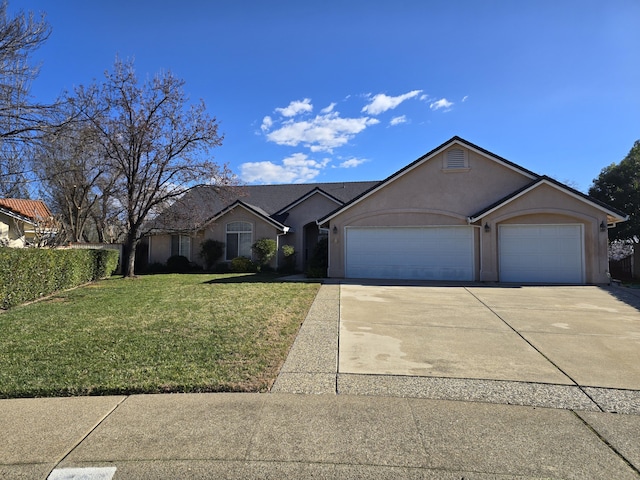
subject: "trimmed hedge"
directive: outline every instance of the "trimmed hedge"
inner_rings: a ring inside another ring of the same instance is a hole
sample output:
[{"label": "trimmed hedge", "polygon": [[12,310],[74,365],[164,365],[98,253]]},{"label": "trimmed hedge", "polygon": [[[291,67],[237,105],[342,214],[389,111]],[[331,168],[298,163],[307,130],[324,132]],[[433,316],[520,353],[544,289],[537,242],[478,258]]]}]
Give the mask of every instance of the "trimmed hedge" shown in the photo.
[{"label": "trimmed hedge", "polygon": [[57,291],[75,287],[82,284],[110,276],[117,269],[119,253],[114,250],[80,249],[57,250],[49,249],[16,249],[4,247],[0,247],[0,309],[4,309],[48,295]]}]

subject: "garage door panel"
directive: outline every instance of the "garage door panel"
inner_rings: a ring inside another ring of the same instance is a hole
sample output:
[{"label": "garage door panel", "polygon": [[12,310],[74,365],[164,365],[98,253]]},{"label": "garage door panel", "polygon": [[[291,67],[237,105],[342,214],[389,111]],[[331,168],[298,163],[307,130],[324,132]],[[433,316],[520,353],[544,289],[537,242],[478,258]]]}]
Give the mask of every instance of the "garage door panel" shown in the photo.
[{"label": "garage door panel", "polygon": [[421,279],[438,280],[472,280],[474,275],[473,242],[473,229],[466,227],[351,227],[347,229],[346,262],[346,277],[353,278]]},{"label": "garage door panel", "polygon": [[579,283],[584,283],[584,265],[582,225],[504,225],[499,228],[499,246],[500,280],[506,282]]}]

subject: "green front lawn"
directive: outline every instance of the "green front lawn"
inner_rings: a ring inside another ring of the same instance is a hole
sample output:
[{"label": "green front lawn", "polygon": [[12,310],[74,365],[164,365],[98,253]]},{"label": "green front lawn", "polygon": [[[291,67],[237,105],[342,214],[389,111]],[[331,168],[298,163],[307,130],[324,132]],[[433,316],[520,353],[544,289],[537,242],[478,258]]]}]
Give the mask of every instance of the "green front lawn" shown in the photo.
[{"label": "green front lawn", "polygon": [[35,396],[89,395],[171,392],[262,391],[271,385],[319,288],[319,284],[279,282],[274,276],[260,275],[154,275],[130,279],[114,278],[56,295],[43,301],[15,308],[0,314],[0,398]]}]

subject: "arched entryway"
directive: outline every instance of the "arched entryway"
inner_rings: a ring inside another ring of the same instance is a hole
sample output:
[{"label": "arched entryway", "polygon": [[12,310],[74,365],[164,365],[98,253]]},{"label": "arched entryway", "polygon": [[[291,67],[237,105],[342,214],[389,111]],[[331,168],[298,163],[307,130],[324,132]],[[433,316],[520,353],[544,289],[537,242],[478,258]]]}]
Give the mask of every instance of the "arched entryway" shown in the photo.
[{"label": "arched entryway", "polygon": [[318,226],[314,221],[305,225],[303,229],[303,269],[307,270],[316,250],[319,241],[327,237],[326,230],[320,230]]}]

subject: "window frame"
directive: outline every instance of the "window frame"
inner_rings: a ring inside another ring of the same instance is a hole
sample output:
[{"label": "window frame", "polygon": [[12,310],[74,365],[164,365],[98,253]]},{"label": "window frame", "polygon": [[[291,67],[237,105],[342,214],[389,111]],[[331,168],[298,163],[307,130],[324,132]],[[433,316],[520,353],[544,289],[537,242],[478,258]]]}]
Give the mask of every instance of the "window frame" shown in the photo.
[{"label": "window frame", "polygon": [[170,250],[171,256],[179,255],[185,257],[191,262],[192,238],[190,235],[178,234],[172,234],[171,237],[171,243]]},{"label": "window frame", "polygon": [[[229,222],[225,225],[225,260],[230,261],[237,257],[241,256],[252,259],[252,253],[251,246],[253,243],[253,239],[254,225],[250,222],[240,220]],[[229,248],[230,244],[235,244],[234,249]],[[243,242],[243,236],[248,235],[248,243],[246,237]],[[230,236],[235,236],[234,240],[230,241]]]}]

